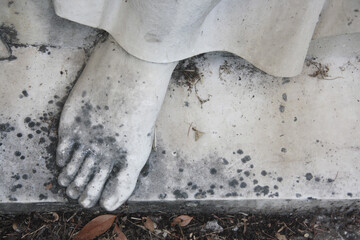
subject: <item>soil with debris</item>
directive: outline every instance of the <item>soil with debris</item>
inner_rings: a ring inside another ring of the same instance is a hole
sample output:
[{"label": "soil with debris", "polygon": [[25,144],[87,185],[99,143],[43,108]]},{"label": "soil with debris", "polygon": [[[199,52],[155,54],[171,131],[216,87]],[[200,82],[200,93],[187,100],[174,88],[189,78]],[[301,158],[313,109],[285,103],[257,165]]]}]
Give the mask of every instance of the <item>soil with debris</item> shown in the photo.
[{"label": "soil with debris", "polygon": [[81,231],[87,224],[92,234],[99,235],[95,239],[178,239],[265,239],[275,239],[279,240],[296,239],[360,239],[360,211],[354,211],[347,213],[341,213],[310,215],[270,215],[250,214],[220,215],[210,214],[206,215],[194,214],[175,215],[163,213],[141,214],[128,214],[112,215],[108,213],[93,212],[80,210],[76,212],[50,212],[15,215],[0,215],[0,233],[1,239],[89,239],[89,231],[86,231],[87,237]]}]

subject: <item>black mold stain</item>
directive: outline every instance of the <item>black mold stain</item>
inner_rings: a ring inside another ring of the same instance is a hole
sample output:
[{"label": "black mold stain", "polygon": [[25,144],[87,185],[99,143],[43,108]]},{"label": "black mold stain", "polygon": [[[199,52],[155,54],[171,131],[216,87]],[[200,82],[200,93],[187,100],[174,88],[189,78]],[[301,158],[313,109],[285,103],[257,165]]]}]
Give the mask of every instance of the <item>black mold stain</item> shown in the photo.
[{"label": "black mold stain", "polygon": [[176,199],[186,199],[188,198],[188,194],[186,192],[182,192],[179,190],[175,190],[173,193]]},{"label": "black mold stain", "polygon": [[281,105],[279,106],[279,110],[282,114],[285,110],[285,106]]},{"label": "black mold stain", "polygon": [[246,188],[247,186],[248,185],[244,182],[241,182],[240,187],[241,188]]},{"label": "black mold stain", "polygon": [[46,45],[41,45],[38,50],[40,52],[45,53],[49,50],[48,49]]},{"label": "black mold stain", "polygon": [[239,155],[243,154],[243,150],[239,149],[236,151]]},{"label": "black mold stain", "polygon": [[254,185],[258,184],[258,180],[254,179],[253,182]]},{"label": "black mold stain", "polygon": [[214,168],[211,168],[210,171],[211,174],[216,174],[217,172],[218,171]]},{"label": "black mold stain", "polygon": [[283,85],[289,83],[290,81],[290,79],[286,77],[282,79],[282,83]]},{"label": "black mold stain", "polygon": [[281,177],[277,177],[277,181],[280,182],[282,182],[283,178]]},{"label": "black mold stain", "polygon": [[13,128],[9,123],[0,123],[0,133],[7,132],[7,133],[11,132],[15,130],[14,126]]},{"label": "black mold stain", "polygon": [[228,165],[229,164],[228,160],[225,158],[219,158],[219,162],[220,161],[223,163],[221,164]]},{"label": "black mold stain", "polygon": [[165,199],[167,196],[168,195],[164,193],[164,195],[162,192],[160,195],[159,193],[159,197],[158,195],[159,199]]},{"label": "black mold stain", "polygon": [[249,171],[246,171],[244,172],[245,176],[249,177],[250,173]]},{"label": "black mold stain", "polygon": [[254,192],[256,192],[256,195],[259,196],[262,194],[265,196],[266,195],[269,193],[269,186],[262,186],[258,185],[254,188]]},{"label": "black mold stain", "polygon": [[39,195],[39,200],[46,200],[48,197],[46,195],[42,194]]},{"label": "black mold stain", "polygon": [[247,155],[240,160],[244,163],[245,163],[251,160],[251,157],[248,155]]},{"label": "black mold stain", "polygon": [[305,176],[306,180],[310,181],[313,177],[314,176],[310,173],[306,173]]},{"label": "black mold stain", "polygon": [[353,195],[353,194],[349,192],[348,191],[347,196],[352,197]]},{"label": "black mold stain", "polygon": [[268,173],[264,170],[262,170],[261,173],[262,176],[266,176],[267,174]]},{"label": "black mold stain", "polygon": [[229,186],[234,187],[235,187],[240,184],[239,183],[236,179],[233,179],[233,180],[229,182]]}]

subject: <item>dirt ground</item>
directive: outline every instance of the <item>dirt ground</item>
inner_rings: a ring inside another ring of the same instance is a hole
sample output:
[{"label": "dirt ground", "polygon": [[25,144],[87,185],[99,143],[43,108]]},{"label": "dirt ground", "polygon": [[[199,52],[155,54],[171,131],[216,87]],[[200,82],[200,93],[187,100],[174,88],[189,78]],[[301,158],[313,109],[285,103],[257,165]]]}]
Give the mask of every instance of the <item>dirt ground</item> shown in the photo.
[{"label": "dirt ground", "polygon": [[[307,215],[268,215],[239,213],[234,215],[196,214],[180,214],[176,215],[165,213],[105,215],[109,213],[91,212],[82,210],[74,212],[44,212],[16,215],[0,215],[0,233],[1,239],[75,239],[80,236],[79,231],[83,229],[86,224],[90,225],[89,230],[98,234],[102,231],[107,231],[100,235],[96,239],[179,239],[204,239],[208,240],[215,239],[275,239],[279,240],[296,239],[360,239],[360,211],[354,211],[347,213],[319,214]],[[88,223],[98,216],[102,216],[93,221]],[[104,218],[112,220],[106,222]]]}]

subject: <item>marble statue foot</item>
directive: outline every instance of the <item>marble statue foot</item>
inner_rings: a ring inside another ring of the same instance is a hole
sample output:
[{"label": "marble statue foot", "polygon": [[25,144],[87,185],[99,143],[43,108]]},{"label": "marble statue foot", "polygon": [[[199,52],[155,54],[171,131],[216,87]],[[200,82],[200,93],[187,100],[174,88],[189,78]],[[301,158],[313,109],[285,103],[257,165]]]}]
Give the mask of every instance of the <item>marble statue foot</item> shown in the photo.
[{"label": "marble statue foot", "polygon": [[60,139],[57,151],[57,164],[63,168],[58,180],[61,185],[67,187],[66,194],[73,199],[79,199],[79,203],[86,208],[93,207],[100,199],[100,205],[109,211],[114,210],[127,200],[135,188],[138,176],[148,158],[152,146],[155,122],[163,101],[171,75],[177,63],[157,64],[143,61],[128,54],[110,37],[108,40],[96,47],[85,69],[69,96],[62,112],[60,121],[59,134]]}]

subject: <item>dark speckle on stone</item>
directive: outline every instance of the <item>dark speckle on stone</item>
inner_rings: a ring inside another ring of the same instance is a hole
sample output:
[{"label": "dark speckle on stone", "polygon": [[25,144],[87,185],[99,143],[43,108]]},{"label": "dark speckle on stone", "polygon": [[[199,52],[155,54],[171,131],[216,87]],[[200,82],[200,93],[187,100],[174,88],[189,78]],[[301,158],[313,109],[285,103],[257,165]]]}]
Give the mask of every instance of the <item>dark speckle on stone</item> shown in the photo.
[{"label": "dark speckle on stone", "polygon": [[258,184],[258,180],[254,179],[253,182],[254,185]]},{"label": "dark speckle on stone", "polygon": [[262,176],[266,176],[267,174],[268,173],[264,170],[262,170],[261,173]]},{"label": "dark speckle on stone", "polygon": [[240,183],[235,179],[233,179],[233,180],[229,182],[229,186],[234,187],[235,187]]},{"label": "dark speckle on stone", "polygon": [[107,106],[104,107],[105,110],[109,110],[109,107]]},{"label": "dark speckle on stone", "polygon": [[297,120],[297,117],[294,117],[294,122],[298,121]]},{"label": "dark speckle on stone", "polygon": [[347,196],[352,197],[353,195],[353,194],[349,192],[348,191]]},{"label": "dark speckle on stone", "polygon": [[228,160],[224,158],[220,158],[220,161],[222,161],[222,164],[227,165],[229,164]]},{"label": "dark speckle on stone", "polygon": [[19,136],[19,138],[23,136],[22,133],[18,133],[17,136],[18,138]]},{"label": "dark speckle on stone", "polygon": [[45,45],[41,45],[38,50],[39,51],[43,53],[45,53],[47,51],[47,47]]},{"label": "dark speckle on stone", "polygon": [[31,120],[31,118],[30,117],[26,117],[24,120],[25,123],[29,123]]},{"label": "dark speckle on stone", "polygon": [[209,189],[208,191],[207,189],[207,193],[211,194],[209,195],[214,195],[214,190],[213,189]]},{"label": "dark speckle on stone", "polygon": [[281,152],[286,153],[287,152],[286,148],[281,148]]},{"label": "dark speckle on stone", "polygon": [[237,169],[237,173],[241,173],[242,171],[242,169]]},{"label": "dark speckle on stone", "polygon": [[286,77],[282,79],[282,84],[286,84],[290,82],[290,79],[287,77]]},{"label": "dark speckle on stone", "polygon": [[310,181],[313,177],[314,176],[310,173],[306,173],[305,176],[306,180]]},{"label": "dark speckle on stone", "polygon": [[274,185],[274,189],[276,189],[277,191],[278,187],[277,185],[276,185]]},{"label": "dark speckle on stone", "polygon": [[258,196],[262,193],[264,196],[268,194],[269,192],[269,187],[267,186],[262,186],[258,185],[254,188],[254,192],[256,192]]},{"label": "dark speckle on stone", "polygon": [[279,110],[282,114],[285,110],[285,106],[281,105],[279,106]]},{"label": "dark speckle on stone", "polygon": [[36,130],[35,132],[38,134],[42,133],[41,132],[41,130]]},{"label": "dark speckle on stone", "polygon": [[277,181],[280,182],[282,182],[283,178],[281,177],[277,177]]},{"label": "dark speckle on stone", "polygon": [[45,138],[41,137],[39,141],[39,144],[45,143]]},{"label": "dark speckle on stone", "polygon": [[23,160],[25,159],[25,156],[21,156],[20,159]]},{"label": "dark speckle on stone", "polygon": [[167,196],[167,194],[165,194],[161,193],[160,195],[159,193],[159,199],[165,199]]},{"label": "dark speckle on stone", "polygon": [[211,174],[216,174],[217,172],[218,171],[214,168],[211,168],[210,171]]},{"label": "dark speckle on stone", "polygon": [[238,148],[237,153],[241,155],[242,153],[243,155],[243,150],[239,149]]},{"label": "dark speckle on stone", "polygon": [[28,123],[28,126],[31,128],[35,126],[35,122],[32,122],[32,121]]},{"label": "dark speckle on stone", "polygon": [[193,190],[197,189],[197,185],[195,184],[193,185],[192,185],[191,189]]},{"label": "dark speckle on stone", "polygon": [[192,185],[192,182],[188,182],[187,185],[190,186]]},{"label": "dark speckle on stone", "polygon": [[320,178],[319,177],[315,177],[315,181],[318,182],[320,182]]},{"label": "dark speckle on stone", "polygon": [[46,195],[42,194],[39,195],[39,200],[43,200],[48,198]]},{"label": "dark speckle on stone", "polygon": [[328,183],[334,182],[334,180],[329,178],[327,180]]},{"label": "dark speckle on stone", "polygon": [[164,150],[163,149],[162,154],[166,154],[166,151]]},{"label": "dark speckle on stone", "polygon": [[25,90],[23,90],[22,93],[25,97],[28,97],[29,95],[27,91]]},{"label": "dark speckle on stone", "polygon": [[14,155],[18,157],[21,156],[21,152],[19,151],[15,151]]},{"label": "dark speckle on stone", "polygon": [[296,193],[296,197],[299,198],[302,196],[300,193]]},{"label": "dark speckle on stone", "polygon": [[285,101],[287,101],[287,94],[285,93],[282,94],[282,99]]},{"label": "dark speckle on stone", "polygon": [[246,188],[247,184],[245,182],[241,182],[240,187],[241,188]]},{"label": "dark speckle on stone", "polygon": [[175,190],[173,193],[176,199],[184,199],[188,198],[188,194],[186,192],[182,192],[179,190]]},{"label": "dark speckle on stone", "polygon": [[211,186],[210,184],[210,188],[213,189],[216,187],[213,183]]},{"label": "dark speckle on stone", "polygon": [[56,101],[56,106],[61,108],[62,107],[64,106],[64,103],[60,101],[58,101],[57,103]]},{"label": "dark speckle on stone", "polygon": [[86,91],[82,91],[82,97],[85,97],[87,93]]},{"label": "dark speckle on stone", "polygon": [[183,172],[185,170],[183,168],[179,168],[179,172]]},{"label": "dark speckle on stone", "polygon": [[81,122],[81,117],[77,116],[75,119],[76,122],[79,123]]},{"label": "dark speckle on stone", "polygon": [[245,171],[244,174],[246,174],[244,175],[248,177],[250,174],[250,172],[249,171]]},{"label": "dark speckle on stone", "polygon": [[23,174],[22,177],[24,180],[28,179],[28,175],[27,174]]},{"label": "dark speckle on stone", "polygon": [[251,157],[248,155],[247,155],[240,160],[244,163],[245,163],[251,160]]},{"label": "dark speckle on stone", "polygon": [[186,107],[189,107],[189,102],[185,101],[184,104]]}]

